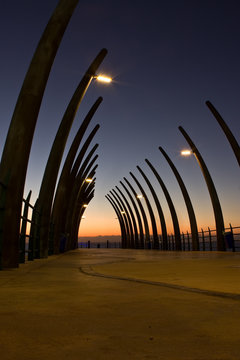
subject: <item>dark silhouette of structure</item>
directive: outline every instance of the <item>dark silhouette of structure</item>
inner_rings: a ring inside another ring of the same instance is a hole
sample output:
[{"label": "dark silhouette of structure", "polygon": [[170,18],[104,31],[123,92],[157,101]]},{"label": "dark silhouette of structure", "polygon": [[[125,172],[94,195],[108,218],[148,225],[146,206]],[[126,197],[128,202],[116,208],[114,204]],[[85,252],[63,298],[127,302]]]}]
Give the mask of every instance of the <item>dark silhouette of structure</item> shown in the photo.
[{"label": "dark silhouette of structure", "polygon": [[128,209],[118,193],[117,193],[115,189],[112,189],[112,194],[113,192],[118,199],[122,207],[124,212],[125,212],[127,220],[130,233],[130,237],[129,242],[127,245],[128,248],[134,248],[134,234],[133,227],[130,215]]},{"label": "dark silhouette of structure", "polygon": [[216,119],[222,129],[230,144],[237,160],[240,167],[240,147],[237,141],[232,132],[224,120],[216,109],[211,103],[210,101],[206,101],[206,104]]},{"label": "dark silhouette of structure", "polygon": [[155,168],[150,162],[148,159],[144,159],[156,177],[162,189],[168,204],[172,219],[174,231],[175,239],[175,244],[176,250],[181,250],[181,237],[178,220],[174,205],[173,204],[172,200],[168,191],[163,181]]},{"label": "dark silhouette of structure", "polygon": [[192,150],[192,151],[196,158],[202,171],[208,189],[212,204],[215,218],[217,237],[217,246],[219,251],[223,251],[227,249],[226,248],[224,238],[224,222],[220,203],[214,183],[211,177],[207,167],[199,151],[189,136],[184,129],[180,126],[179,125],[179,129],[185,138]]},{"label": "dark silhouette of structure", "polygon": [[129,214],[130,214],[133,227],[134,231],[134,238],[132,243],[131,241],[131,248],[137,248],[139,239],[138,238],[138,230],[136,220],[134,214],[130,205],[126,197],[122,191],[120,190],[118,186],[116,186],[116,188],[122,197],[126,204]]},{"label": "dark silhouette of structure", "polygon": [[[43,95],[51,68],[57,51],[68,23],[79,0],[60,0],[57,5],[45,29],[33,56],[32,60],[27,72],[20,92],[18,98],[9,129],[3,152],[0,167],[0,181],[7,186],[5,194],[5,209],[2,220],[2,266],[5,268],[18,267],[19,247],[19,236],[20,220],[24,187],[30,151],[34,132]],[[1,188],[0,198],[1,198],[3,189]]]},{"label": "dark silhouette of structure", "polygon": [[[74,139],[69,150],[63,166],[59,180],[57,186],[56,192],[53,203],[53,207],[51,215],[51,221],[54,225],[54,243],[58,244],[60,236],[62,231],[61,227],[64,220],[63,218],[65,214],[64,210],[67,202],[69,198],[68,189],[69,189],[68,184],[70,180],[71,172],[74,162],[74,160],[78,150],[83,137],[88,127],[91,120],[102,101],[100,96],[89,111],[76,134]],[[84,153],[83,149],[87,148],[99,128],[99,125],[97,128],[95,127],[86,145],[83,145],[83,147],[80,151],[80,153]],[[54,248],[54,252],[55,254],[59,252],[59,247],[57,244]]]},{"label": "dark silhouette of structure", "polygon": [[[129,181],[124,177],[124,179],[128,186],[132,192],[135,198],[136,199],[139,206],[143,221],[145,230],[145,243],[148,244],[150,243],[150,238],[149,227],[145,211],[142,204],[140,199],[136,196],[138,195],[137,193]],[[144,248],[145,246],[144,242],[140,242],[140,248]]]},{"label": "dark silhouette of structure", "polygon": [[136,214],[138,223],[139,233],[139,239],[135,245],[136,248],[139,248],[143,246],[144,244],[144,239],[143,226],[141,217],[139,212],[135,201],[130,192],[123,182],[121,180],[120,183],[122,185],[126,192],[132,204]]},{"label": "dark silhouette of structure", "polygon": [[72,97],[68,105],[54,140],[46,166],[41,185],[38,200],[39,198],[38,206],[41,213],[40,240],[40,257],[48,257],[48,242],[50,222],[52,204],[55,190],[58,173],[66,143],[74,118],[86,91],[96,73],[97,70],[107,53],[107,49],[102,49],[87,70]]},{"label": "dark silhouette of structure", "polygon": [[173,163],[167,154],[163,149],[162,147],[159,147],[159,149],[167,161],[173,172],[176,178],[181,190],[187,209],[190,223],[192,238],[192,250],[199,250],[199,241],[197,224],[195,215],[191,200],[185,185],[178,171]]},{"label": "dark silhouette of structure", "polygon": [[146,193],[138,180],[131,171],[130,174],[138,186],[146,202],[147,207],[149,212],[150,217],[152,226],[153,238],[153,247],[154,249],[158,249],[159,247],[159,240],[157,230],[156,222],[154,214],[149,200]]},{"label": "dark silhouette of structure", "polygon": [[157,209],[160,221],[162,233],[162,248],[163,250],[167,250],[168,245],[167,237],[167,233],[166,224],[163,212],[159,200],[155,191],[149,180],[146,175],[143,171],[138,165],[137,168],[138,169],[145,180],[151,192],[155,202]]},{"label": "dark silhouette of structure", "polygon": [[121,231],[122,247],[125,248],[126,240],[126,231],[123,219],[121,213],[121,212],[118,208],[116,204],[110,195],[105,195],[106,199],[109,201],[113,208],[117,216],[120,226]]}]

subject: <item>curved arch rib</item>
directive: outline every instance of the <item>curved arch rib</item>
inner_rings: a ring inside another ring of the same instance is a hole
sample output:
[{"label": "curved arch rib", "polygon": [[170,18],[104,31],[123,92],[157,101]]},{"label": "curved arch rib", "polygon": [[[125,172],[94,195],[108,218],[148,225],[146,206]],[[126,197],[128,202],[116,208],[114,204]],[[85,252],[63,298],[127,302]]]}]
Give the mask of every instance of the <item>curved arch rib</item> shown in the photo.
[{"label": "curved arch rib", "polygon": [[159,236],[158,238],[156,223],[153,211],[149,200],[146,193],[136,177],[135,177],[133,173],[130,172],[130,174],[136,183],[140,190],[146,202],[146,203],[149,213],[151,221],[153,234],[153,247],[154,249],[158,249],[159,247]]},{"label": "curved arch rib", "polygon": [[[137,199],[137,194],[135,190],[129,181],[124,177],[125,182],[126,182],[133,194],[136,199],[140,209],[144,224],[145,232],[145,242],[148,243],[150,242],[149,226],[148,225],[147,217],[140,199],[138,197]],[[140,245],[141,248],[144,248],[144,242],[141,242]]]},{"label": "curved arch rib", "polygon": [[145,159],[146,162],[153,172],[157,179],[162,189],[168,204],[172,219],[174,231],[175,240],[176,250],[181,250],[181,237],[178,219],[177,216],[176,211],[169,193],[163,181],[155,168],[150,162],[148,159]]},{"label": "curved arch rib", "polygon": [[138,243],[138,231],[136,222],[134,214],[130,205],[127,199],[123,193],[119,188],[117,185],[116,188],[121,195],[124,200],[126,204],[131,217],[132,222],[134,230],[134,238],[132,243],[131,244],[131,248],[136,248],[136,247]]},{"label": "curved arch rib", "polygon": [[137,168],[138,169],[145,180],[151,192],[155,202],[157,208],[161,226],[163,243],[163,250],[167,250],[168,246],[168,242],[167,233],[166,224],[163,212],[158,198],[154,189],[146,175],[143,171],[138,165]]},{"label": "curved arch rib", "polygon": [[28,163],[31,146],[40,107],[43,95],[54,59],[66,28],[77,4],[79,0],[60,0],[57,5],[44,31],[36,49],[26,75],[15,107],[1,159],[0,170],[0,181],[4,182],[9,174],[8,188],[6,192],[5,213],[2,226],[2,235],[3,239],[2,248],[2,266],[7,268],[12,267],[18,267],[18,261],[19,251],[18,247],[20,220],[24,187]]},{"label": "curved arch rib", "polygon": [[127,248],[129,247],[130,239],[130,229],[129,225],[125,212],[124,212],[120,202],[115,194],[111,191],[110,192],[111,194],[114,198],[115,202],[120,210],[125,226],[126,232],[126,236],[127,234],[125,245],[124,247]]},{"label": "curved arch rib", "polygon": [[127,221],[129,226],[130,234],[130,240],[128,244],[127,243],[128,248],[131,248],[134,243],[134,235],[132,223],[130,215],[128,210],[124,202],[120,196],[116,191],[117,190],[113,189],[112,190],[117,197],[120,202],[123,209],[127,217]]},{"label": "curved arch rib", "polygon": [[163,149],[162,147],[159,147],[159,149],[167,161],[173,172],[177,180],[183,196],[187,208],[190,224],[192,236],[192,250],[199,250],[199,241],[197,225],[196,219],[194,211],[191,200],[185,185],[178,171],[173,163],[167,154]]},{"label": "curved arch rib", "polygon": [[120,181],[120,183],[123,187],[128,195],[134,208],[137,217],[138,223],[139,232],[140,237],[139,241],[137,238],[136,248],[138,248],[142,246],[144,246],[144,238],[143,229],[142,220],[139,212],[133,197],[132,196],[128,189],[122,181]]},{"label": "curved arch rib", "polygon": [[230,144],[237,160],[240,167],[240,147],[236,139],[228,126],[224,120],[216,109],[211,103],[210,101],[206,101],[206,104],[216,119],[222,129]]},{"label": "curved arch rib", "polygon": [[122,245],[123,249],[125,247],[126,239],[126,232],[125,225],[123,221],[122,216],[116,204],[113,199],[112,199],[110,195],[107,195],[105,196],[110,203],[114,209],[119,221],[121,232],[122,241]]},{"label": "curved arch rib", "polygon": [[97,70],[107,53],[107,49],[102,49],[87,70],[71,99],[65,112],[59,127],[52,146],[44,173],[39,194],[39,209],[41,212],[40,243],[40,257],[47,257],[48,253],[48,236],[49,232],[51,208],[58,174],[66,142],[74,119],[77,111],[91,81],[96,73]]},{"label": "curved arch rib", "polygon": [[218,250],[221,251],[225,251],[226,249],[223,234],[225,230],[223,217],[220,203],[215,186],[207,167],[199,151],[189,136],[184,129],[180,126],[179,125],[179,129],[182,134],[185,138],[192,150],[192,151],[196,158],[198,162],[204,177],[208,189],[212,204],[213,208],[216,226],[217,238],[217,242]]}]

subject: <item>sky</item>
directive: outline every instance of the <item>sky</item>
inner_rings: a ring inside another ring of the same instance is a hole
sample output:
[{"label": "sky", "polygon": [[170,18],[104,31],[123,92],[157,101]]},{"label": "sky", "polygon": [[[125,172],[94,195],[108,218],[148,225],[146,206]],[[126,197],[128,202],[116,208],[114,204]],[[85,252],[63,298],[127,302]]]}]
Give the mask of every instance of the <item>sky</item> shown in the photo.
[{"label": "sky", "polygon": [[[100,95],[104,99],[90,124],[86,137],[96,124],[101,124],[92,144],[99,143],[96,179],[95,194],[87,209],[79,231],[79,236],[120,235],[120,228],[115,212],[104,196],[117,185],[121,187],[119,181],[126,177],[139,192],[138,188],[129,174],[130,170],[136,176],[149,196],[155,212],[155,207],[147,186],[136,166],[139,165],[149,178],[160,200],[167,224],[168,233],[173,232],[170,213],[163,192],[144,160],[149,159],[156,168],[166,185],[176,208],[181,231],[185,232],[190,230],[185,204],[175,177],[158,148],[162,146],[174,163],[183,178],[193,204],[199,229],[215,228],[214,216],[208,191],[199,166],[194,156],[187,158],[181,156],[180,151],[188,146],[177,126],[182,126],[189,134],[205,160],[216,187],[221,205],[226,226],[240,226],[240,195],[239,166],[226,138],[217,122],[205,104],[208,99],[218,110],[240,143],[240,70],[239,26],[240,5],[238,0],[173,0],[165,1],[159,0],[140,1],[81,0],[70,21],[55,59],[44,95],[33,140],[25,186],[24,197],[32,190],[32,204],[36,200],[50,149],[64,112],[78,84],[91,62],[102,48],[107,48],[108,54],[98,71],[114,78],[110,85],[101,84],[93,80],[81,104],[72,127],[64,154],[65,157],[77,130],[90,108]],[[56,0],[36,1],[32,0],[10,1],[3,0],[0,6],[0,41],[1,45],[0,68],[0,112],[1,116],[0,149],[1,154],[18,95],[26,72],[40,37],[56,5]],[[156,215],[158,232],[162,232]]]}]

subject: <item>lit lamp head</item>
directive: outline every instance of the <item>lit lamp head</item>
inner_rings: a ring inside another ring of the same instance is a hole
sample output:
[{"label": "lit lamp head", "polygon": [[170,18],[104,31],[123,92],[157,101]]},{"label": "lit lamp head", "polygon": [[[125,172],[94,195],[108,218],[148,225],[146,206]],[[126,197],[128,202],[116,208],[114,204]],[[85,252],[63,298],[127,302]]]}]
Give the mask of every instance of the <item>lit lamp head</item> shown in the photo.
[{"label": "lit lamp head", "polygon": [[86,208],[88,207],[88,204],[83,204],[83,207]]},{"label": "lit lamp head", "polygon": [[143,195],[142,194],[138,194],[137,197],[138,199],[142,199],[143,197]]},{"label": "lit lamp head", "polygon": [[88,178],[84,180],[86,181],[84,182],[90,183],[94,180],[90,178]]},{"label": "lit lamp head", "polygon": [[99,81],[101,82],[108,83],[112,82],[112,78],[109,77],[104,75],[96,75],[94,78]]},{"label": "lit lamp head", "polygon": [[188,149],[184,150],[182,150],[181,153],[182,156],[188,156],[192,155],[192,151]]}]

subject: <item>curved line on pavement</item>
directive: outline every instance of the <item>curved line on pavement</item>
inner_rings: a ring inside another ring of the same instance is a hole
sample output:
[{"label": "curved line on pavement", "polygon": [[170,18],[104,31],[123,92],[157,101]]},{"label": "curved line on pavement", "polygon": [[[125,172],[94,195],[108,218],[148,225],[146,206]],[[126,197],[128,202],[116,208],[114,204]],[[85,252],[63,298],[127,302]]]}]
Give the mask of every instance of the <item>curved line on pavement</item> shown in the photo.
[{"label": "curved line on pavement", "polygon": [[151,285],[165,287],[170,288],[176,290],[180,290],[190,292],[203,294],[203,295],[219,297],[223,298],[227,298],[235,300],[240,300],[240,294],[229,293],[217,291],[203,289],[188,287],[186,286],[167,283],[154,281],[145,280],[134,278],[122,277],[120,276],[108,275],[94,272],[94,271],[90,265],[86,265],[79,268],[80,272],[86,275],[87,275],[109,279],[128,281],[147,285]]}]

